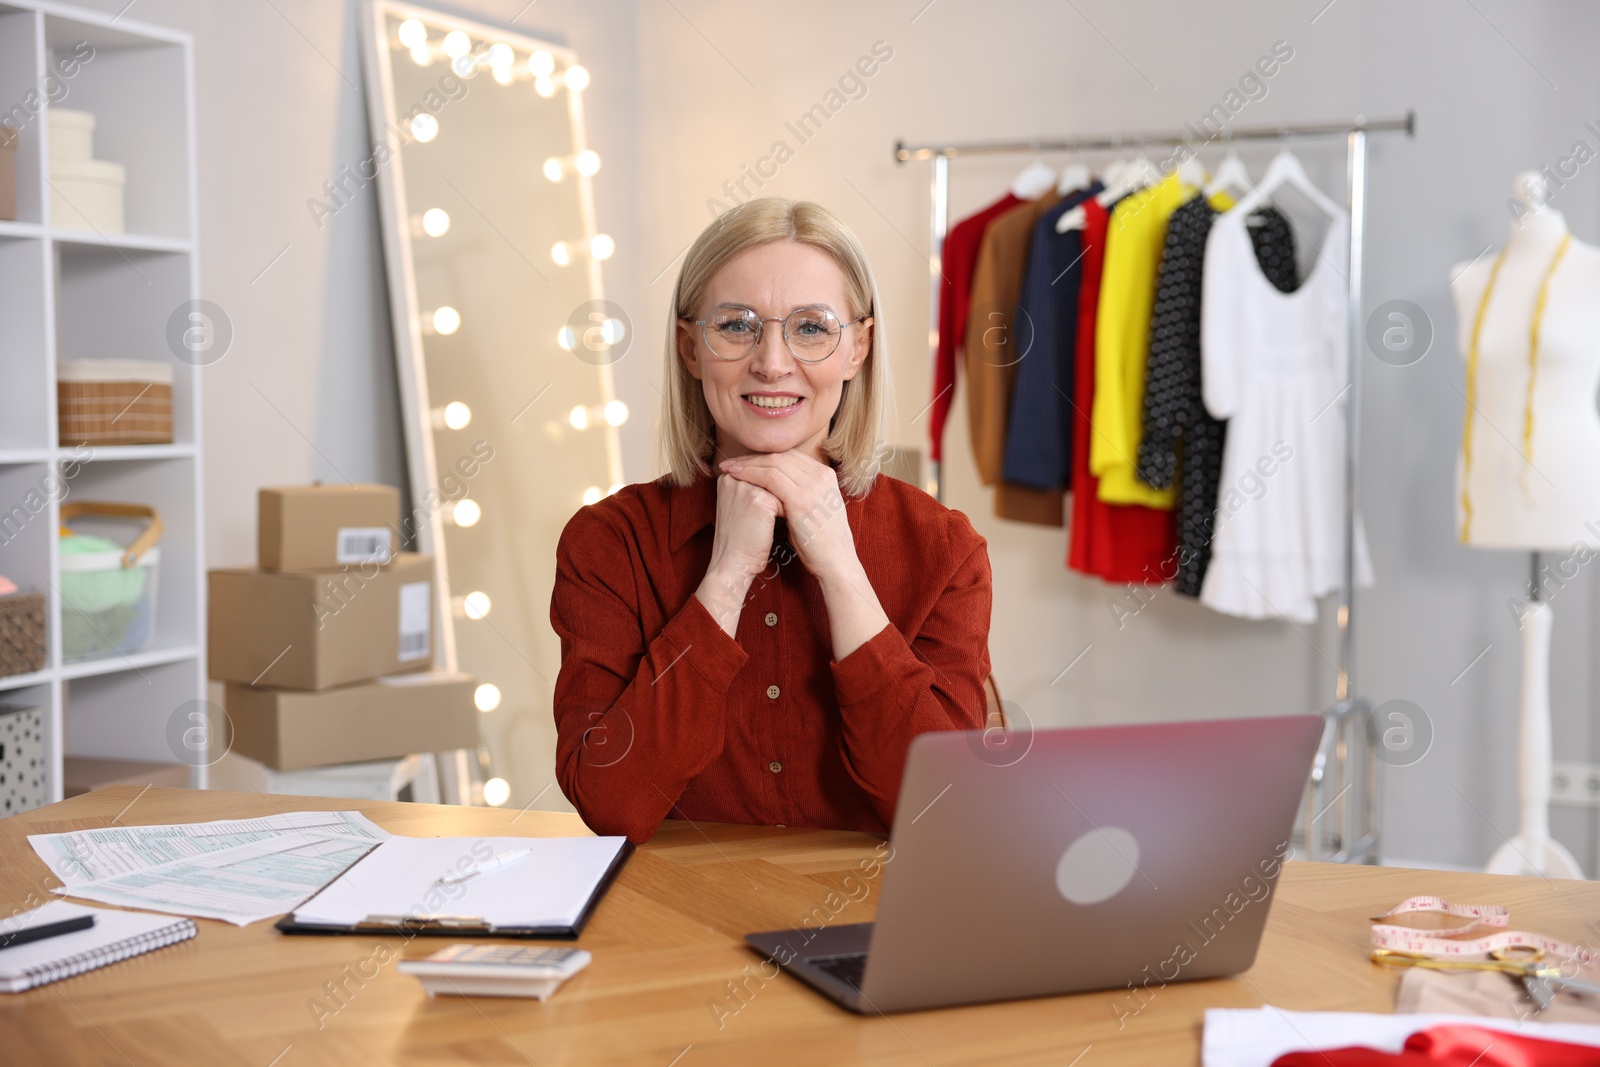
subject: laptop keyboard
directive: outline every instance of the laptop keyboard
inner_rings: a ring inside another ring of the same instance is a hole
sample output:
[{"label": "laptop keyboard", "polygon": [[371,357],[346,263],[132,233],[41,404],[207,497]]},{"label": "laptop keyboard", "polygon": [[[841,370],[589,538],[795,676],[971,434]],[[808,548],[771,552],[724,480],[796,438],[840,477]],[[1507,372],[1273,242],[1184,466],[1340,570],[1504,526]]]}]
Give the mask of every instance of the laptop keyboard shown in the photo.
[{"label": "laptop keyboard", "polygon": [[859,990],[864,976],[867,954],[858,954],[810,958],[806,962],[845,982]]}]

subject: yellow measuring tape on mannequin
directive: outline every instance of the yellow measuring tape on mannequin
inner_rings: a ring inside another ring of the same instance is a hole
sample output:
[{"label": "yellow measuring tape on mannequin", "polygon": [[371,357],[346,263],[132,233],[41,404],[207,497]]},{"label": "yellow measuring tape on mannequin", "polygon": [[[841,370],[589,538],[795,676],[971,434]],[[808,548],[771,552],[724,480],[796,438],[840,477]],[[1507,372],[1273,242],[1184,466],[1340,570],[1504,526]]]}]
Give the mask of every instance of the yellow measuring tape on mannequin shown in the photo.
[{"label": "yellow measuring tape on mannequin", "polygon": [[[1462,497],[1463,518],[1460,538],[1463,542],[1468,541],[1473,514],[1470,495],[1470,483],[1472,460],[1472,429],[1476,408],[1476,385],[1481,333],[1486,313],[1506,252],[1504,247],[1494,261],[1488,281],[1475,315],[1468,353],[1466,398],[1468,407],[1464,421],[1462,451],[1463,460]],[[1522,490],[1527,493],[1527,470],[1532,465],[1534,420],[1533,407],[1540,329],[1550,281],[1571,242],[1571,233],[1563,236],[1542,276],[1537,293],[1530,330],[1529,369],[1525,397],[1523,425],[1523,452],[1524,465],[1521,477]]]}]

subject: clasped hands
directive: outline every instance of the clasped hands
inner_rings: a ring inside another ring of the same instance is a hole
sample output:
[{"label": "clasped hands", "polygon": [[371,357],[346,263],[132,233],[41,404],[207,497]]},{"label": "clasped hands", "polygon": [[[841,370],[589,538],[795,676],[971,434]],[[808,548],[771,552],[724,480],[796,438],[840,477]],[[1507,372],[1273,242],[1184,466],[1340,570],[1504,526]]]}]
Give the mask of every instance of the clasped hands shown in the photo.
[{"label": "clasped hands", "polygon": [[865,574],[858,559],[835,469],[800,451],[742,455],[717,462],[717,503],[712,558],[698,595],[729,634],[735,633],[739,611],[755,578],[769,569],[776,519],[786,519],[792,546],[802,563],[821,583],[826,598],[831,590],[865,585]]}]

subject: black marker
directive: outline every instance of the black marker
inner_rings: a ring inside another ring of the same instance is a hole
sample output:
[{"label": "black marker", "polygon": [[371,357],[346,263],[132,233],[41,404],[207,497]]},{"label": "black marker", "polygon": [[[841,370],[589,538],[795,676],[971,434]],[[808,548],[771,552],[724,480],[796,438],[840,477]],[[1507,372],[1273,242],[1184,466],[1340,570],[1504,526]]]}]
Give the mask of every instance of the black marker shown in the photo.
[{"label": "black marker", "polygon": [[0,950],[14,946],[41,940],[60,935],[91,928],[95,921],[95,915],[85,915],[79,917],[32,927],[27,927],[8,935],[0,935]]}]

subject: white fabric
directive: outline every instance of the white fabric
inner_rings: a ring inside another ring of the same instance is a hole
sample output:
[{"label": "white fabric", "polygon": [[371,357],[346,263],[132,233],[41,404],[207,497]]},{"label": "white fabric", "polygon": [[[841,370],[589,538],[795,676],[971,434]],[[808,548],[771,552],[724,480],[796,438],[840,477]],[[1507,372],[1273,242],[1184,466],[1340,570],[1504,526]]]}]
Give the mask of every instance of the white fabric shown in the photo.
[{"label": "white fabric", "polygon": [[[1317,598],[1340,587],[1344,557],[1345,391],[1348,378],[1348,301],[1343,274],[1347,264],[1348,222],[1343,216],[1331,220],[1328,237],[1302,285],[1292,293],[1279,292],[1261,273],[1243,215],[1233,210],[1217,218],[1208,235],[1202,281],[1202,391],[1206,408],[1214,418],[1228,419],[1212,555],[1201,590],[1201,601],[1221,613],[1252,618],[1282,617],[1309,624],[1317,619]],[[1371,566],[1358,514],[1356,530],[1357,584],[1372,584]]]},{"label": "white fabric", "polygon": [[1548,1023],[1456,1015],[1428,1014],[1383,1014],[1283,1011],[1269,1006],[1256,1009],[1207,1009],[1202,1042],[1203,1067],[1268,1067],[1277,1057],[1293,1051],[1326,1050],[1360,1045],[1388,1052],[1399,1052],[1410,1034],[1440,1025],[1457,1024],[1513,1032],[1529,1037],[1600,1047],[1600,1026],[1568,1023]]}]

